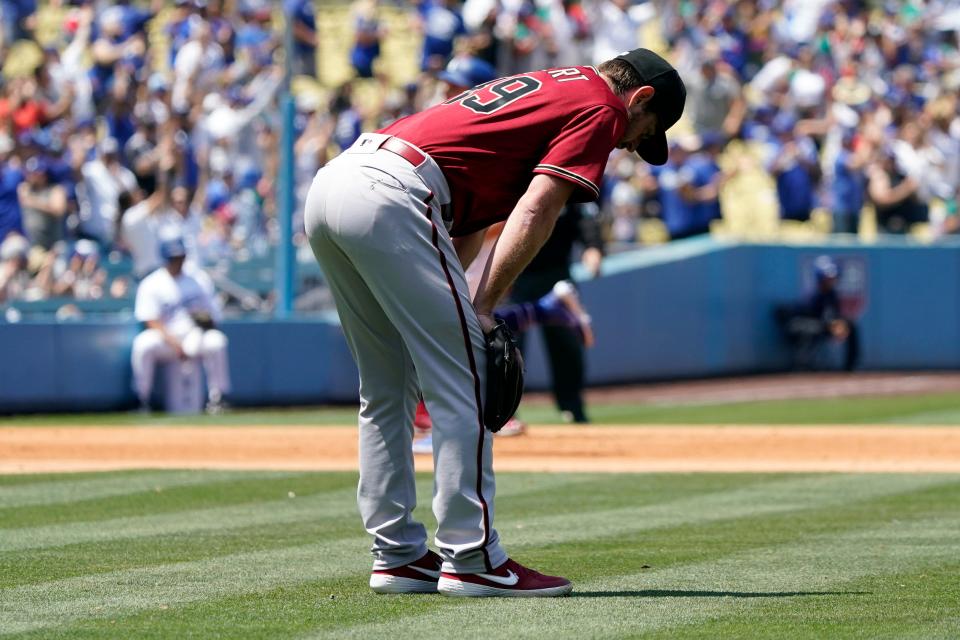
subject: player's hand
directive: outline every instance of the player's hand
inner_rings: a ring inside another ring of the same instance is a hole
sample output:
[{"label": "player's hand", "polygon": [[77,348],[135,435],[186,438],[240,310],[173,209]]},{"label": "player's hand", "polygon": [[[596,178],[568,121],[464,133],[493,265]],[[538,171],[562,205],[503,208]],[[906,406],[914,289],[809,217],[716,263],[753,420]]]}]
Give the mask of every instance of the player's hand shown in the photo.
[{"label": "player's hand", "polygon": [[838,341],[842,341],[848,338],[850,332],[848,323],[842,319],[835,319],[830,324],[830,332],[834,339]]},{"label": "player's hand", "polygon": [[484,335],[488,335],[494,328],[496,326],[497,322],[492,313],[482,313],[478,312],[478,319]]},{"label": "player's hand", "polygon": [[167,342],[174,351],[176,355],[179,360],[184,361],[188,359],[186,352],[185,352],[181,343],[175,339],[172,338]]}]

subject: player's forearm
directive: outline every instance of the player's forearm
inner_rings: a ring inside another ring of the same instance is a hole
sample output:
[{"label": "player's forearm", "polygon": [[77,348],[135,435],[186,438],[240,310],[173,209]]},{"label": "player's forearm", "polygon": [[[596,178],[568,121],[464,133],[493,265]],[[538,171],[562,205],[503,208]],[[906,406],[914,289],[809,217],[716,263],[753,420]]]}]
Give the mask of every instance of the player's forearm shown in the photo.
[{"label": "player's forearm", "polygon": [[520,212],[514,211],[507,223],[501,236],[489,257],[486,269],[475,299],[475,306],[478,313],[487,314],[492,311],[526,265],[531,261],[550,235],[555,219],[545,215],[541,218],[534,212]]},{"label": "player's forearm", "polygon": [[520,273],[531,261],[552,233],[557,218],[572,189],[569,184],[548,176],[536,176],[530,188],[517,205],[507,220],[503,231],[490,255],[474,301],[478,314],[490,314]]},{"label": "player's forearm", "polygon": [[474,299],[474,306],[479,315],[490,315],[517,277],[536,254],[548,238],[553,226],[553,220],[545,220],[537,221],[535,216],[530,214],[519,214],[515,212],[505,227],[503,235],[499,238],[488,259],[484,273]]}]

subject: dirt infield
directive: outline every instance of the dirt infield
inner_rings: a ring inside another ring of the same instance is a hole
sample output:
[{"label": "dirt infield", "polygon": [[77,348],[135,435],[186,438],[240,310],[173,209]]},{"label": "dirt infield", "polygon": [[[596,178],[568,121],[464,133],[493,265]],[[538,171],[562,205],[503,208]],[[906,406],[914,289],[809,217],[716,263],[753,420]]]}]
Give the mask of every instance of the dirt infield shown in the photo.
[{"label": "dirt infield", "polygon": [[[675,472],[960,472],[960,429],[948,427],[832,426],[731,426],[603,427],[535,426],[526,436],[495,440],[495,467],[504,471]],[[191,468],[307,470],[352,470],[357,468],[356,427],[244,427],[30,427],[0,428],[0,473],[64,472],[145,468]],[[428,456],[417,456],[417,470],[429,470],[432,462]]]}]

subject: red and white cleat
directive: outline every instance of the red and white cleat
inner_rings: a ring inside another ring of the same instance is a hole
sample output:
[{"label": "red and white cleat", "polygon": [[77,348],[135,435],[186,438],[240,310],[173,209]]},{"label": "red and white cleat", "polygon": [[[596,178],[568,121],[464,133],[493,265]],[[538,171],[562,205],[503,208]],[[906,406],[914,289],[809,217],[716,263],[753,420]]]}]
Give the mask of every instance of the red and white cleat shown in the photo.
[{"label": "red and white cleat", "polygon": [[432,430],[432,420],[425,406],[425,404],[422,400],[418,403],[413,425],[414,425],[414,428],[422,432]]},{"label": "red and white cleat", "polygon": [[527,568],[510,559],[490,573],[453,574],[445,572],[441,573],[437,589],[441,594],[449,596],[482,597],[552,597],[568,595],[572,590],[572,583],[565,578],[545,575]]},{"label": "red and white cleat", "polygon": [[437,585],[441,572],[442,558],[437,554],[429,550],[426,554],[416,561],[402,566],[390,569],[379,569],[372,572],[369,583],[372,590],[377,593],[384,594],[419,593],[437,593]]}]

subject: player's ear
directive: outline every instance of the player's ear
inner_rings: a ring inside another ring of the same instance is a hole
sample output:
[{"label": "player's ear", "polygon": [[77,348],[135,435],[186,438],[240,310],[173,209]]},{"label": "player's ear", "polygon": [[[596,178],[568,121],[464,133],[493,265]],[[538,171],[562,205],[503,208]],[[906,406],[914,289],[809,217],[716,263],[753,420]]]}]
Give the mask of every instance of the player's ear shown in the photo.
[{"label": "player's ear", "polygon": [[628,109],[637,104],[642,104],[647,102],[652,99],[655,94],[655,88],[651,86],[647,85],[634,89],[628,98],[626,106]]}]

